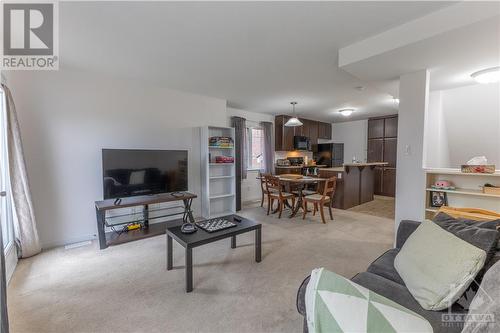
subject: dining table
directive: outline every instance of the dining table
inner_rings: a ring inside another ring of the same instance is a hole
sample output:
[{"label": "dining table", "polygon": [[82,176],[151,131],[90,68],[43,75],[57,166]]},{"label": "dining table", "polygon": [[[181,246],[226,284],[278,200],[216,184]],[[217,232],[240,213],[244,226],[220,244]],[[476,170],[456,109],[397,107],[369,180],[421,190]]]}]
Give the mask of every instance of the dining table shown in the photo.
[{"label": "dining table", "polygon": [[[295,217],[299,210],[299,209],[303,209],[303,200],[304,194],[306,190],[306,186],[312,184],[318,184],[327,180],[326,178],[322,178],[309,176],[303,176],[296,174],[281,174],[276,176],[280,181],[284,185],[285,191],[290,193],[293,191],[297,192],[298,195],[295,207],[291,207],[289,203],[285,201],[285,205],[289,207],[292,211],[289,218]],[[272,212],[275,213],[277,210]],[[260,179],[262,177],[257,177]]]}]

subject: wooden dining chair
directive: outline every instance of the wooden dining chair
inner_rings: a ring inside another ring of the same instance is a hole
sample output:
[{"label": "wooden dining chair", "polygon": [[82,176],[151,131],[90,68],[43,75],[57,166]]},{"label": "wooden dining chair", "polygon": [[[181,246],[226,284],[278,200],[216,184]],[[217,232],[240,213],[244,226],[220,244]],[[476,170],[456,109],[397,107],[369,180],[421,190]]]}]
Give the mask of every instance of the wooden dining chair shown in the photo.
[{"label": "wooden dining chair", "polygon": [[266,177],[272,175],[269,173],[263,173],[259,172],[259,176],[261,189],[261,207],[263,207],[265,196],[269,195],[268,194],[268,191],[266,187]]},{"label": "wooden dining chair", "polygon": [[335,193],[336,185],[336,177],[331,177],[325,181],[322,194],[314,194],[303,197],[303,218],[304,220],[308,210],[307,204],[310,202],[314,204],[313,217],[318,209],[323,223],[326,223],[324,215],[324,205],[328,204],[329,215],[331,220],[333,220],[332,208],[333,202],[333,198]]},{"label": "wooden dining chair", "polygon": [[278,177],[269,175],[269,176],[265,177],[266,183],[266,187],[268,194],[268,206],[267,215],[269,215],[271,209],[276,199],[278,202],[279,218],[281,218],[282,213],[285,202],[290,198],[292,202],[292,211],[295,206],[295,197],[292,193],[288,193],[283,191],[283,185]]}]

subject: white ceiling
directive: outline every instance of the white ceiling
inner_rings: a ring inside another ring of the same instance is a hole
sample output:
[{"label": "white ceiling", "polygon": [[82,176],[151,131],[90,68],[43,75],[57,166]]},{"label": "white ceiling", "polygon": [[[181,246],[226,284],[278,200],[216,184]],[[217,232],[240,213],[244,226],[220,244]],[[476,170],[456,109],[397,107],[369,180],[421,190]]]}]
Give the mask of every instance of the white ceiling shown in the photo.
[{"label": "white ceiling", "polygon": [[[347,120],[339,115],[337,109],[354,106],[357,110],[349,120],[398,112],[390,96],[375,86],[361,81],[337,66],[337,55],[340,48],[447,6],[451,2],[315,2],[234,3],[110,2],[60,2],[60,69],[70,68],[107,74],[123,78],[152,82],[176,89],[227,99],[229,106],[257,112],[276,114],[290,112],[289,101],[298,100],[297,110],[301,116],[328,121]],[[364,91],[355,90],[356,86],[365,86]]]},{"label": "white ceiling", "polygon": [[[341,67],[362,80],[371,82],[381,89],[398,96],[398,79],[402,74],[414,72],[423,69],[428,69],[430,73],[430,90],[441,90],[450,89],[466,85],[477,84],[471,77],[471,73],[500,65],[500,2],[491,3],[463,3],[440,11],[433,20],[441,22],[441,26],[431,30],[425,28],[430,25],[427,18],[419,22],[413,21],[411,30],[431,34],[439,30],[446,30],[423,39],[405,44],[405,38],[404,33],[395,29],[378,35],[340,50],[341,57],[345,49],[358,58]],[[364,57],[356,56],[361,53],[370,54],[371,49],[380,45],[384,40],[397,42],[387,46],[385,51]],[[365,49],[365,52],[356,52],[353,48]],[[450,29],[446,25],[453,25]]]}]

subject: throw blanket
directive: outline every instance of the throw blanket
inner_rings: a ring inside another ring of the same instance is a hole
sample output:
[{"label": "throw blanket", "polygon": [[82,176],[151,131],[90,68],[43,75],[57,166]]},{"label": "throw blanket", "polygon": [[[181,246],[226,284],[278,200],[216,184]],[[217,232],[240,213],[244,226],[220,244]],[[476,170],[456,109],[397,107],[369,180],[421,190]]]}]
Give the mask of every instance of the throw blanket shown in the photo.
[{"label": "throw blanket", "polygon": [[320,268],[312,271],[311,277],[306,290],[306,316],[309,333],[354,332],[382,332],[386,333],[395,332],[433,332],[432,327],[426,319],[400,305],[357,284],[335,273]]},{"label": "throw blanket", "polygon": [[462,333],[479,333],[500,332],[500,261],[494,264],[486,273],[483,278],[479,288],[469,308],[469,312],[466,319]]}]

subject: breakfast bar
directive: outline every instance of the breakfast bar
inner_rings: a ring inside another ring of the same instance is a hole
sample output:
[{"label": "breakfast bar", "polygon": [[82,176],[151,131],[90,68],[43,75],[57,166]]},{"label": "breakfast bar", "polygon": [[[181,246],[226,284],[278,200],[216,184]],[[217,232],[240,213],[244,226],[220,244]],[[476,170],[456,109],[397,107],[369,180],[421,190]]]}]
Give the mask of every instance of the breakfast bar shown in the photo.
[{"label": "breakfast bar", "polygon": [[337,177],[337,186],[334,201],[334,207],[341,209],[348,209],[353,207],[374,200],[374,168],[377,166],[383,166],[389,164],[385,162],[375,162],[371,163],[348,163],[341,167],[325,168],[319,168],[319,176],[322,178]]}]

